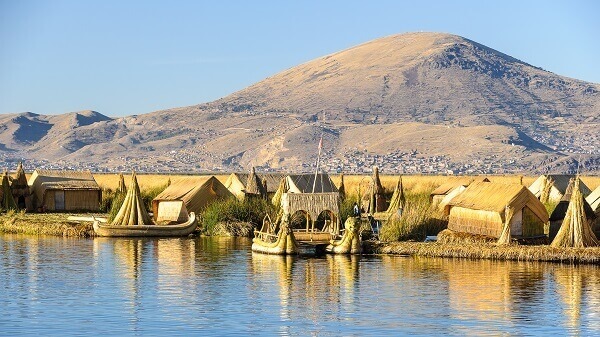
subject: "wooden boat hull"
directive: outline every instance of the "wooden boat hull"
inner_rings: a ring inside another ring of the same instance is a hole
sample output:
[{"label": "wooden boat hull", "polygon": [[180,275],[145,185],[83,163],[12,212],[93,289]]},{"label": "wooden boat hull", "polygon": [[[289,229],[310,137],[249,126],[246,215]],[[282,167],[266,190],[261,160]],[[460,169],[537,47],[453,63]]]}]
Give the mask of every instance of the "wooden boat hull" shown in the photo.
[{"label": "wooden boat hull", "polygon": [[94,221],[93,228],[96,234],[103,237],[177,237],[186,236],[194,232],[197,227],[197,220],[194,212],[191,212],[188,220],[184,223],[172,225],[155,225],[133,226],[115,226],[101,223],[98,221]]}]

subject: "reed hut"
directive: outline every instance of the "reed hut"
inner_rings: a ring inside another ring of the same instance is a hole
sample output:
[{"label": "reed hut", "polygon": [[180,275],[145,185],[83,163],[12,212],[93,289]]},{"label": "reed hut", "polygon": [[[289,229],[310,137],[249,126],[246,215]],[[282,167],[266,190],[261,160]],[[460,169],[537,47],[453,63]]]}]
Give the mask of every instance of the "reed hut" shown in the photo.
[{"label": "reed hut", "polygon": [[481,235],[497,238],[501,236],[507,217],[506,210],[511,209],[512,216],[508,222],[511,237],[527,238],[544,236],[544,226],[548,221],[548,214],[543,204],[524,186],[485,182],[473,182],[466,188],[464,192],[452,199],[445,209],[446,214],[449,215],[448,229],[458,232]]},{"label": "reed hut", "polygon": [[31,193],[23,167],[22,163],[20,162],[17,168],[16,174],[10,185],[13,197],[19,209],[32,210]]},{"label": "reed hut", "polygon": [[246,183],[244,193],[246,198],[250,197],[255,198],[266,198],[267,194],[266,189],[261,180],[256,174],[254,166],[253,168],[252,166],[250,174]]},{"label": "reed hut", "polygon": [[551,244],[554,247],[573,247],[580,248],[594,246],[598,246],[598,241],[592,230],[591,221],[585,207],[587,203],[583,197],[579,186],[580,180],[577,176],[574,181],[570,184],[568,208],[559,230]]},{"label": "reed hut", "polygon": [[[474,180],[470,178],[461,178],[448,181],[439,186],[431,192],[430,197],[430,201],[434,207],[440,205],[442,201],[446,198],[448,201],[465,190],[468,185]],[[446,197],[450,195],[450,197]]]},{"label": "reed hut", "polygon": [[[570,182],[576,176],[572,175],[563,175],[553,174],[551,175],[542,175],[529,186],[529,190],[543,203],[551,202],[554,203],[558,203],[566,192]],[[581,193],[585,196],[589,195],[592,191],[582,182],[580,182]]]},{"label": "reed hut", "polygon": [[598,186],[586,199],[587,202],[594,211],[596,214],[600,213],[600,186]]},{"label": "reed hut", "polygon": [[42,170],[38,169],[33,172],[28,181],[32,194],[32,202],[33,208],[39,211],[88,211],[95,212],[99,211],[102,198],[102,191],[90,171],[70,171]]},{"label": "reed hut", "polygon": [[[157,220],[161,211],[161,204],[166,205],[173,201],[182,201],[186,211],[199,214],[209,205],[215,201],[235,197],[215,176],[203,176],[201,177],[185,177],[175,181],[162,192],[153,199],[152,205],[154,220]],[[185,221],[187,216],[180,219],[175,221]]]},{"label": "reed hut", "polygon": [[[327,174],[311,174],[289,175],[285,178],[285,192],[281,197],[281,203],[284,215],[293,215],[299,212],[306,216],[306,223],[300,228],[298,227],[294,228],[294,234],[298,240],[329,240],[334,238],[340,233],[339,222],[340,200],[338,189]],[[321,226],[317,225],[317,219],[322,215],[325,219]]]},{"label": "reed hut", "polygon": [[[575,189],[575,185],[582,184],[581,180],[578,178],[572,178],[564,194],[550,216],[550,223],[549,236],[550,240],[554,239],[562,225],[564,221],[567,217],[568,209],[574,196]],[[581,202],[581,206],[584,214],[588,222],[593,223],[596,218],[595,212],[584,198]],[[578,193],[582,193],[580,189]]]},{"label": "reed hut", "polygon": [[[246,194],[246,185],[248,181],[250,174],[236,173],[231,173],[228,177],[224,184],[227,189],[240,200],[243,200]],[[272,198],[276,193],[281,181],[285,176],[284,174],[274,173],[263,174],[259,173],[254,173],[260,180],[262,185],[262,181],[266,181],[267,185],[265,189],[263,185],[263,187],[267,194],[267,198]]]}]

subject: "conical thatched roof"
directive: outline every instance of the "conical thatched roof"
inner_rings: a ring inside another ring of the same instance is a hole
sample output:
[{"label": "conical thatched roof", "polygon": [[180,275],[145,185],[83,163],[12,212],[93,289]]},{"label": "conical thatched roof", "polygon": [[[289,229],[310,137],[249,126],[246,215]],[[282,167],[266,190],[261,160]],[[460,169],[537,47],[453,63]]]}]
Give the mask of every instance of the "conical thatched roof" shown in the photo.
[{"label": "conical thatched roof", "polygon": [[592,230],[590,222],[585,213],[583,196],[579,184],[579,177],[576,177],[573,186],[570,200],[566,215],[558,232],[551,245],[554,247],[576,247],[578,248],[594,246],[598,246],[598,241]]},{"label": "conical thatched roof", "polygon": [[14,210],[18,209],[18,208],[12,194],[12,192],[10,188],[8,173],[5,171],[2,178],[2,193],[3,191],[2,200],[2,206],[3,210]]},{"label": "conical thatched roof", "polygon": [[112,222],[112,225],[130,226],[137,225],[152,225],[153,223],[147,211],[142,198],[141,195],[135,172],[133,172],[131,182],[123,203],[119,211]]},{"label": "conical thatched roof", "polygon": [[245,194],[248,195],[252,195],[265,196],[266,194],[265,190],[260,179],[256,174],[255,169],[256,168],[252,167],[251,172],[246,183],[245,190]]},{"label": "conical thatched roof", "polygon": [[12,181],[11,188],[16,189],[26,188],[28,187],[26,175],[24,171],[23,166],[21,162],[19,162],[14,180]]},{"label": "conical thatched roof", "polygon": [[119,193],[126,193],[127,191],[127,190],[123,174],[121,173],[119,173],[119,183],[116,192]]}]

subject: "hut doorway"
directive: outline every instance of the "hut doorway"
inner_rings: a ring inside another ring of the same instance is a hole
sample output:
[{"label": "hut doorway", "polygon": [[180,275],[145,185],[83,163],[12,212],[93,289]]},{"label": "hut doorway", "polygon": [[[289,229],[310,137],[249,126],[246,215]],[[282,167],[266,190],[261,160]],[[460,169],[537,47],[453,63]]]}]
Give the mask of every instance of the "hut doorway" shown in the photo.
[{"label": "hut doorway", "polygon": [[332,211],[328,210],[323,210],[318,216],[314,224],[314,229],[319,231],[326,232],[331,232],[335,230],[333,226],[336,222],[336,218],[334,213]]},{"label": "hut doorway", "polygon": [[523,209],[516,211],[511,220],[511,222],[510,226],[511,236],[523,236]]},{"label": "hut doorway", "polygon": [[19,209],[26,209],[26,204],[25,197],[23,196],[19,196],[17,201],[17,205]]},{"label": "hut doorway", "polygon": [[302,210],[298,210],[293,214],[292,215],[290,219],[290,223],[293,230],[298,231],[304,231],[308,232],[311,227],[311,221],[310,216],[306,211]]},{"label": "hut doorway", "polygon": [[65,210],[65,195],[64,191],[60,190],[61,191],[58,190],[54,192],[54,196],[55,210]]}]

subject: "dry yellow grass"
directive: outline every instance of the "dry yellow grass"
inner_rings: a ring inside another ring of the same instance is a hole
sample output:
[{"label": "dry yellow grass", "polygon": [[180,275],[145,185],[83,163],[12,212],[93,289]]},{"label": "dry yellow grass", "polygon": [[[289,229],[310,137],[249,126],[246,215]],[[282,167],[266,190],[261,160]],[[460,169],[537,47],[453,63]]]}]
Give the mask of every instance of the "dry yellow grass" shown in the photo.
[{"label": "dry yellow grass", "polygon": [[[136,173],[138,182],[141,189],[149,189],[157,187],[164,186],[169,180],[173,181],[185,177],[189,177],[189,175],[154,174],[146,174]],[[101,188],[114,190],[118,187],[119,179],[119,174],[98,174],[94,174],[94,177]],[[228,176],[229,175],[216,175],[215,177],[224,183]],[[125,175],[125,181],[127,187],[131,181],[131,175]]]}]

